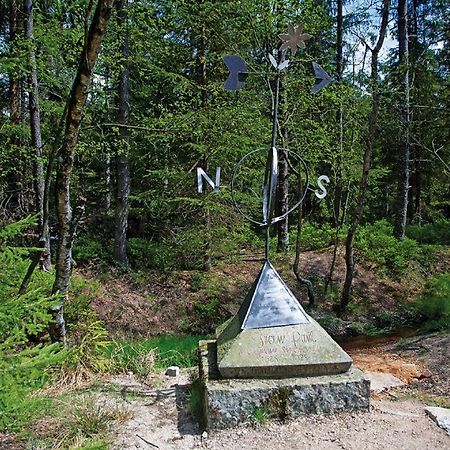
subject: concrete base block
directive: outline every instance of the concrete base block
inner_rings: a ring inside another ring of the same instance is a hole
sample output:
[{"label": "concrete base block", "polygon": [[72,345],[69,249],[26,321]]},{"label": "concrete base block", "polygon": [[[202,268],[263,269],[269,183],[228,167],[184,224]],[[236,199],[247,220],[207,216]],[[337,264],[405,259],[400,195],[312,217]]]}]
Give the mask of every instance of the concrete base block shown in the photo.
[{"label": "concrete base block", "polygon": [[254,420],[255,412],[263,413],[269,418],[287,419],[310,414],[328,414],[346,411],[368,411],[370,406],[370,382],[360,370],[354,367],[343,374],[308,377],[276,379],[217,379],[217,366],[212,366],[213,359],[208,350],[213,350],[215,341],[202,341],[200,345],[200,375],[203,382],[204,408],[204,424],[207,429],[220,429],[234,426]]}]

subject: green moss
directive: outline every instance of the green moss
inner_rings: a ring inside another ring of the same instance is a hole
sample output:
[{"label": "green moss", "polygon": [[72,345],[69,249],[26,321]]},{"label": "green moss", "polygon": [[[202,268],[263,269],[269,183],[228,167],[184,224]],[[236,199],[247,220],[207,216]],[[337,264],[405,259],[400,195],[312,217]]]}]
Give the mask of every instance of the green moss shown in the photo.
[{"label": "green moss", "polygon": [[269,417],[284,420],[288,417],[289,413],[288,408],[289,399],[293,393],[292,388],[284,387],[279,387],[276,391],[272,392],[268,399],[264,402],[263,407],[269,413]]}]

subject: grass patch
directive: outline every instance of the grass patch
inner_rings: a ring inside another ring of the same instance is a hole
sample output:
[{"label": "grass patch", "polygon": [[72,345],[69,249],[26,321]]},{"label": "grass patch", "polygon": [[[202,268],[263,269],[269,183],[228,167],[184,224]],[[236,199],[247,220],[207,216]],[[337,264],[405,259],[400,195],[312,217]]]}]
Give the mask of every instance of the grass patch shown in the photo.
[{"label": "grass patch", "polygon": [[106,350],[107,356],[111,359],[115,371],[120,372],[125,372],[130,371],[142,377],[149,375],[155,368],[160,369],[173,365],[181,367],[191,367],[197,365],[197,352],[198,342],[205,336],[198,336],[186,335],[182,336],[172,335],[164,335],[136,342],[126,342],[116,341],[107,346]]},{"label": "grass patch", "polygon": [[187,407],[189,412],[193,419],[197,420],[200,424],[205,425],[202,423],[203,419],[203,391],[204,387],[201,379],[200,379],[197,374],[191,380],[191,385],[187,393]]},{"label": "grass patch", "polygon": [[253,412],[252,415],[252,420],[262,426],[266,425],[268,422],[269,417],[269,413],[265,407],[256,407]]},{"label": "grass patch", "polygon": [[35,422],[31,430],[32,435],[28,439],[28,448],[39,449],[63,449],[106,450],[110,448],[111,442],[110,437],[116,426],[129,420],[132,416],[130,411],[121,404],[104,400],[92,395],[73,396],[58,400],[53,400],[52,408],[48,410],[45,418]]}]

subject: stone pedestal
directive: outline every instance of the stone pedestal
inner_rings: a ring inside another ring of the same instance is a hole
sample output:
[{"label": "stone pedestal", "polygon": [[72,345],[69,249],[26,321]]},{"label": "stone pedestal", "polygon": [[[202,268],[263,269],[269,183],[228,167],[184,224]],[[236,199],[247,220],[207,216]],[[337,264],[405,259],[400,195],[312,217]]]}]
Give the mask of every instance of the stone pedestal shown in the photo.
[{"label": "stone pedestal", "polygon": [[307,414],[327,414],[345,411],[369,410],[370,402],[370,382],[359,369],[352,367],[347,371],[341,374],[277,379],[221,379],[217,364],[216,344],[214,340],[200,342],[200,375],[203,383],[204,419],[204,424],[207,429],[220,429],[252,421],[257,411],[263,411],[268,418],[279,418],[284,419],[293,418]]}]

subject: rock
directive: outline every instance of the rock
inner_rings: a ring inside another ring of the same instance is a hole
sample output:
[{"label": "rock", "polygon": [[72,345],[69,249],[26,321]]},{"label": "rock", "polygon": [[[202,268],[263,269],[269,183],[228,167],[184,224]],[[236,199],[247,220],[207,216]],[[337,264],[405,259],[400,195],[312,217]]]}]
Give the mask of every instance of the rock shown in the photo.
[{"label": "rock", "polygon": [[170,366],[166,371],[165,373],[167,376],[176,377],[180,374],[179,373],[180,370],[178,366]]},{"label": "rock", "polygon": [[208,437],[208,435],[207,431],[203,431],[202,436],[201,434],[202,439],[207,439]]},{"label": "rock", "polygon": [[369,379],[371,383],[371,392],[379,393],[388,389],[395,387],[400,387],[406,384],[396,377],[390,374],[379,372],[366,372],[365,374]]},{"label": "rock", "polygon": [[436,407],[426,407],[425,410],[428,415],[435,421],[437,425],[443,429],[450,435],[450,409],[446,408]]}]

